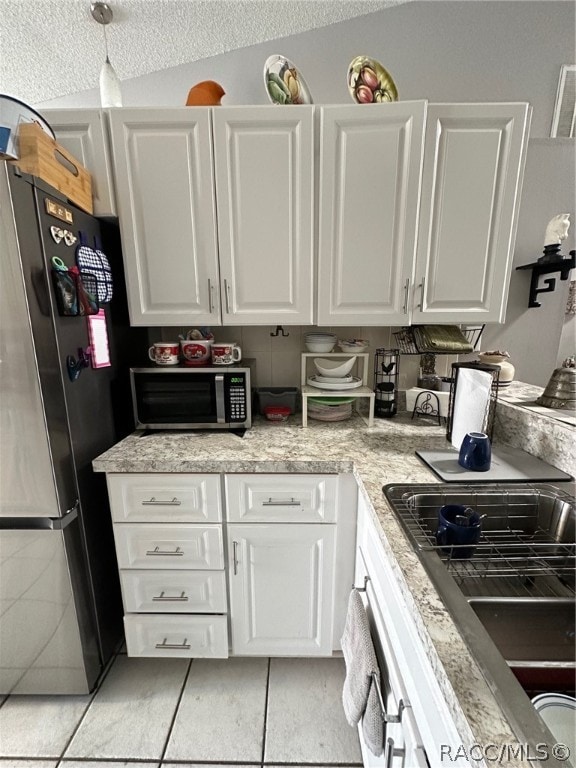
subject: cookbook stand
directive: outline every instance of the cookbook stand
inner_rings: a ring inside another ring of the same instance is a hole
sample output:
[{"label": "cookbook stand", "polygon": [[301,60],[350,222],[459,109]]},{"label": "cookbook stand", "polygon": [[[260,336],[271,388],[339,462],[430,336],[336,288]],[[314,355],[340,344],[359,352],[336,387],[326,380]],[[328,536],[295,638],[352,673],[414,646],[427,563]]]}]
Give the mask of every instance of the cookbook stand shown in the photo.
[{"label": "cookbook stand", "polygon": [[[301,383],[302,405],[302,427],[306,428],[308,424],[308,397],[334,397],[338,398],[347,397],[356,398],[355,409],[359,414],[358,398],[369,398],[368,416],[361,415],[368,427],[372,427],[374,422],[374,409],[375,393],[368,385],[368,369],[369,353],[347,353],[343,352],[329,353],[301,353]],[[328,390],[306,384],[309,377],[308,362],[311,358],[348,358],[355,357],[363,364],[360,376],[363,384],[353,389]]]}]

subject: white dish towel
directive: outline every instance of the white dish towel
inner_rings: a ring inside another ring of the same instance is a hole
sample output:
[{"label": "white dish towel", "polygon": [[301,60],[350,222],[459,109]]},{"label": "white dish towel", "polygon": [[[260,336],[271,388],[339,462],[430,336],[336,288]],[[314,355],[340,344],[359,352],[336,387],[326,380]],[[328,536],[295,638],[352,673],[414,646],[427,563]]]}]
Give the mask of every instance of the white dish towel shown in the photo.
[{"label": "white dish towel", "polygon": [[346,668],[346,677],[344,682],[342,700],[346,718],[351,726],[357,725],[363,715],[362,728],[365,742],[372,753],[377,756],[382,755],[384,740],[384,724],[375,685],[372,678],[373,673],[380,679],[380,671],[371,637],[367,616],[358,590],[353,589],[350,595],[345,626],[341,642]]}]

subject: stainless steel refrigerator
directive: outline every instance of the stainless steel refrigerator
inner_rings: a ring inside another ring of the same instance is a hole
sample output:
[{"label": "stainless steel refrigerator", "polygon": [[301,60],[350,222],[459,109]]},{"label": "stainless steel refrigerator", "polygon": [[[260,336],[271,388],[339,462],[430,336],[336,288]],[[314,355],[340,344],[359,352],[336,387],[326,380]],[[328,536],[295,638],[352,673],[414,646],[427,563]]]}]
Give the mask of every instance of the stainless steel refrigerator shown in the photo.
[{"label": "stainless steel refrigerator", "polygon": [[79,351],[89,347],[87,316],[60,316],[51,274],[53,256],[70,266],[75,265],[75,245],[58,238],[60,229],[75,235],[82,231],[90,244],[105,226],[113,238],[115,229],[71,205],[57,192],[33,177],[20,175],[11,164],[0,163],[0,663],[0,693],[55,694],[85,693],[92,689],[107,661],[122,639],[120,590],[104,476],[92,472],[91,461],[129,431],[132,425],[124,418],[130,412],[127,373],[131,360],[124,359],[136,342],[129,328],[118,243],[107,253],[115,280],[113,300],[104,306],[109,337],[111,367],[84,367],[74,382],[68,373],[67,358],[79,359]]}]

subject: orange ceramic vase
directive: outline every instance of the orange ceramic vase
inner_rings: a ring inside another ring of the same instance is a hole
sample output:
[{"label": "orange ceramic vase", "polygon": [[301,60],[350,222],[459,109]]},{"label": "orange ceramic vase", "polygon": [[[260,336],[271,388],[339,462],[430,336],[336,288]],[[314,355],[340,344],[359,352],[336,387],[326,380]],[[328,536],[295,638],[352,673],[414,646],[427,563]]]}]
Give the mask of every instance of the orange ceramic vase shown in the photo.
[{"label": "orange ceramic vase", "polygon": [[215,106],[221,104],[221,99],[225,92],[221,85],[214,81],[209,80],[200,82],[191,88],[187,96],[186,106]]}]

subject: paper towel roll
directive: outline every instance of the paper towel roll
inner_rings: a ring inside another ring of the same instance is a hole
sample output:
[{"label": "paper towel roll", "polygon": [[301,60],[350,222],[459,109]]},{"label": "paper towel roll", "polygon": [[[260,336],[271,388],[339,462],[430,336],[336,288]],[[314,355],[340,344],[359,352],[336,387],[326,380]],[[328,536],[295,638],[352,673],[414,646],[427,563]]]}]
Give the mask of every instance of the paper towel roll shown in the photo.
[{"label": "paper towel roll", "polygon": [[485,371],[466,368],[461,368],[458,373],[454,404],[453,408],[451,442],[454,447],[459,449],[466,434],[471,431],[483,432],[485,427],[490,399],[491,388],[493,379],[491,374]]}]

